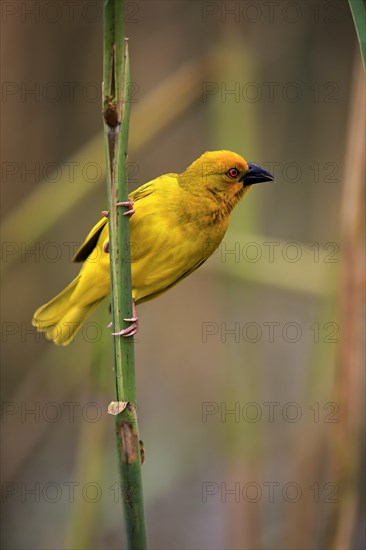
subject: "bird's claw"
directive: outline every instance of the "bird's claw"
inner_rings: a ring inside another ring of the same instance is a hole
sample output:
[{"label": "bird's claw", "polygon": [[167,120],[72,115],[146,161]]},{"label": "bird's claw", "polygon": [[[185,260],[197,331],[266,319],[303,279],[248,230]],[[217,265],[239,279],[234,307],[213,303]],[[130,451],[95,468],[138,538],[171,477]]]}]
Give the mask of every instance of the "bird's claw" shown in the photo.
[{"label": "bird's claw", "polygon": [[[121,201],[116,203],[116,206],[124,206],[129,209],[127,211],[123,213],[124,217],[125,215],[132,216],[135,212],[135,211],[133,207],[134,206],[134,202],[133,201],[129,199],[128,201]],[[107,241],[104,246],[103,249],[105,253],[109,253],[109,241]],[[109,217],[109,212],[107,211],[102,211],[102,215],[107,218]]]},{"label": "bird's claw", "polygon": [[125,215],[132,216],[135,212],[135,211],[133,207],[134,206],[134,202],[133,201],[129,199],[128,201],[121,201],[116,203],[117,206],[124,206],[129,209],[127,211],[123,213],[124,217]]},{"label": "bird's claw", "polygon": [[134,336],[138,331],[138,319],[134,317],[135,318],[127,319],[123,319],[126,321],[132,321],[131,325],[130,326],[115,333],[112,333],[113,336],[120,336],[127,337]]},{"label": "bird's claw", "polygon": [[125,318],[124,321],[128,322],[137,323],[138,325],[138,317],[136,316],[134,316],[130,318]]},{"label": "bird's claw", "polygon": [[[133,207],[134,204],[132,200],[128,200],[130,201],[118,202],[117,201],[116,206],[124,206],[130,209],[123,213],[123,215],[127,215],[132,216],[135,212],[134,208]],[[101,213],[103,217],[109,218],[109,211],[105,210],[104,209]]]},{"label": "bird's claw", "polygon": [[[138,330],[138,318],[136,317],[131,317],[133,318],[128,318],[124,319],[125,321],[133,323],[128,327],[118,332],[114,333],[111,334],[114,336],[123,336],[127,337],[128,336],[132,336],[136,334]],[[112,322],[110,322],[107,327],[107,328],[111,328],[112,326]]]},{"label": "bird's claw", "polygon": [[[131,323],[128,327],[119,331],[115,333],[112,333],[113,336],[122,336],[127,337],[134,336],[138,331],[139,325],[139,321],[136,310],[135,302],[133,301],[132,306],[133,304],[133,316],[130,318],[125,318],[124,321],[127,322]],[[111,326],[112,324],[108,325]]]}]

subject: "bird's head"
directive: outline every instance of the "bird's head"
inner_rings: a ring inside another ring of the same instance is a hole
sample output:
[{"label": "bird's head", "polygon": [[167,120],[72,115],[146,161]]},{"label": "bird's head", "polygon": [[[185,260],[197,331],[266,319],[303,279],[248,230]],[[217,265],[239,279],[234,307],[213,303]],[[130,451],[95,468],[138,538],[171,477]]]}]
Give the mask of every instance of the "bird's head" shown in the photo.
[{"label": "bird's head", "polygon": [[223,201],[231,210],[253,184],[269,181],[273,181],[273,176],[267,171],[254,163],[249,163],[240,155],[230,151],[222,150],[220,151],[206,152],[190,165],[181,176],[185,187],[189,188],[190,191],[197,192],[207,191],[219,201]]}]

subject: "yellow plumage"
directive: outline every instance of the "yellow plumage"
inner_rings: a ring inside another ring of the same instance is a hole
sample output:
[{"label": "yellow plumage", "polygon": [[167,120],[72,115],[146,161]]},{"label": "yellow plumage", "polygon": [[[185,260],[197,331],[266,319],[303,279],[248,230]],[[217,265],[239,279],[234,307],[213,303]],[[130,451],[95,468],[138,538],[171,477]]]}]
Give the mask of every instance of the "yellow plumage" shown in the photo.
[{"label": "yellow plumage", "polygon": [[[130,221],[132,292],[135,305],[161,294],[198,268],[217,248],[225,234],[232,209],[254,183],[258,181],[268,181],[273,178],[264,170],[249,164],[239,155],[228,151],[206,152],[181,174],[166,174],[147,183],[129,195],[134,202],[135,213]],[[108,218],[102,218],[90,232],[75,257],[75,261],[85,261],[79,274],[59,295],[36,311],[32,323],[38,330],[46,333],[47,338],[58,344],[65,345],[72,341],[75,334],[85,320],[99,303],[110,293],[110,277],[109,254],[103,249],[108,241]],[[256,173],[256,180],[247,177]]]}]

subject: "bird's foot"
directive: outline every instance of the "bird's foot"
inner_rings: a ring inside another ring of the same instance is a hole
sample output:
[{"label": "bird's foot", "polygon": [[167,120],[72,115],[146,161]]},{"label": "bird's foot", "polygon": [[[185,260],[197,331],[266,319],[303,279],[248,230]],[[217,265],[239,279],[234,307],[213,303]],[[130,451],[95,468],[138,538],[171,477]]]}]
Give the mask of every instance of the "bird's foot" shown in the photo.
[{"label": "bird's foot", "polygon": [[117,202],[116,205],[119,206],[124,206],[129,209],[127,211],[123,213],[124,217],[125,215],[132,216],[135,212],[135,211],[133,207],[134,206],[134,202],[133,201],[129,199],[128,201]]},{"label": "bird's foot", "polygon": [[[131,217],[135,212],[134,207],[133,209],[134,203],[131,199],[127,201],[121,201],[116,203],[117,206],[124,206],[129,209],[127,211],[123,213],[124,216],[127,215]],[[105,253],[109,253],[109,241],[107,241],[104,246],[103,249]],[[107,218],[108,218],[109,214],[109,211],[102,211],[102,215]]]},{"label": "bird's foot", "polygon": [[[139,320],[137,314],[135,302],[133,300],[132,304],[133,310],[133,316],[130,318],[125,318],[124,321],[132,323],[130,325],[130,326],[115,333],[112,333],[113,336],[122,336],[126,337],[133,336],[138,332],[139,324]],[[112,323],[113,322],[109,323],[108,328],[112,328]]]},{"label": "bird's foot", "polygon": [[138,332],[138,328],[139,322],[137,315],[133,317],[124,319],[124,321],[128,322],[132,322],[131,323],[127,328],[123,329],[122,330],[115,333],[112,333],[113,336],[119,336],[128,337],[133,336]]},{"label": "bird's foot", "polygon": [[[134,207],[133,209],[134,203],[133,201],[129,199],[128,201],[121,201],[116,203],[116,206],[124,206],[129,209],[127,211],[122,214],[132,216],[135,212]],[[109,211],[105,210],[104,209],[101,213],[103,217],[109,218]]]}]

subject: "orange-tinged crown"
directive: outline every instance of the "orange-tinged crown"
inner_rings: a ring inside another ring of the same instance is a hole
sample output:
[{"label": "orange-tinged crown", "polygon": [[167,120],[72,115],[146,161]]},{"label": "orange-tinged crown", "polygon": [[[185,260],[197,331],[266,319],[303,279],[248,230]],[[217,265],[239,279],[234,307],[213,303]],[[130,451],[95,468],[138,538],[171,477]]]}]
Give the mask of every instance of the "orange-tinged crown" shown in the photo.
[{"label": "orange-tinged crown", "polygon": [[217,175],[226,173],[230,168],[235,167],[242,171],[246,172],[248,169],[248,164],[244,158],[238,154],[234,152],[226,150],[219,151],[208,151],[204,153],[188,167],[186,171],[191,172],[199,173],[202,175],[208,175],[213,174]]}]

